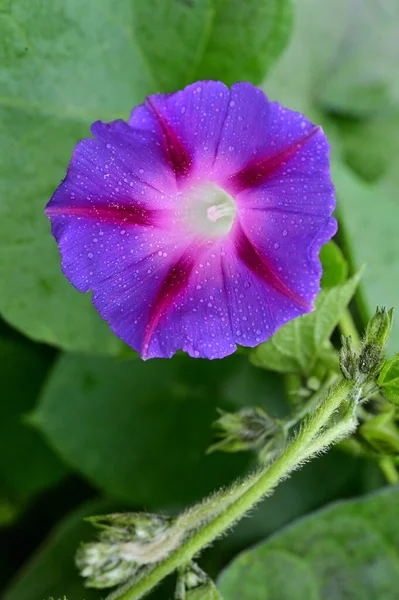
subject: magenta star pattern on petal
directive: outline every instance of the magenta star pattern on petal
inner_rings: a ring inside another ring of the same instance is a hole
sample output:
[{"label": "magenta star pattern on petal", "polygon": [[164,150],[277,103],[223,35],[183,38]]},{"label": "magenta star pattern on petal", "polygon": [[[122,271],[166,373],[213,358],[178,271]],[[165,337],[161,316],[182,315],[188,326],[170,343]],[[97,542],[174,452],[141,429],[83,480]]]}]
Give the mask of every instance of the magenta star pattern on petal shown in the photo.
[{"label": "magenta star pattern on petal", "polygon": [[330,216],[336,204],[329,171],[328,144],[323,131],[300,114],[269,101],[262,91],[248,83],[238,83],[229,88],[217,81],[201,81],[173,94],[151,96],[133,111],[129,122],[93,123],[93,139],[86,139],[77,144],[66,176],[45,209],[61,252],[63,273],[77,289],[83,292],[93,291],[93,304],[115,333],[144,357],[170,357],[180,348],[194,357],[221,358],[234,352],[237,344],[253,347],[269,338],[284,323],[313,309],[321,278],[320,248],[336,233],[336,221]]}]

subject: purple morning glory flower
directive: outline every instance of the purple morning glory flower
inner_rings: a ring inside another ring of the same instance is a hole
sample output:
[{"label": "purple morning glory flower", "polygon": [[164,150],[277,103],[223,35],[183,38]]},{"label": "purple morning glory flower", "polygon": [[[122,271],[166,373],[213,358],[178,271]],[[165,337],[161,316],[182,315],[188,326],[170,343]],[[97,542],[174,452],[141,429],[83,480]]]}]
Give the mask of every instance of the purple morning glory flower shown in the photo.
[{"label": "purple morning glory flower", "polygon": [[336,231],[336,221],[330,216],[336,204],[329,171],[328,144],[324,133],[302,115],[269,101],[261,90],[248,83],[238,83],[229,88],[217,81],[201,81],[173,94],[149,96],[144,104],[134,109],[129,122],[93,123],[93,139],[86,139],[77,144],[66,176],[46,208],[61,253],[63,273],[80,292],[93,291],[93,304],[115,333],[144,357],[170,357],[180,348],[194,357],[221,358],[234,352],[237,344],[253,347],[271,336],[282,324],[312,309],[322,275],[318,252]]}]

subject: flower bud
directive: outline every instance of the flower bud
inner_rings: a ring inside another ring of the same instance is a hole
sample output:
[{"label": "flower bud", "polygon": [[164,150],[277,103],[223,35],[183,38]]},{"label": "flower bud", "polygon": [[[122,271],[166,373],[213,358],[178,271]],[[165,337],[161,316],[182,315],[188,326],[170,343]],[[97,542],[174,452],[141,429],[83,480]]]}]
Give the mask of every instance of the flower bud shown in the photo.
[{"label": "flower bud", "polygon": [[226,452],[235,452],[244,450],[259,449],[267,442],[282,432],[282,427],[276,420],[272,418],[261,408],[245,408],[235,413],[230,413],[219,411],[221,416],[212,426],[218,430],[216,436],[219,440],[208,449],[208,453],[218,450]]},{"label": "flower bud", "polygon": [[86,578],[86,583],[89,587],[102,588],[118,585],[135,574],[142,565],[161,560],[170,550],[169,545],[176,541],[171,534],[174,519],[167,517],[145,513],[115,513],[115,514],[95,516],[86,519],[99,529],[98,542],[82,544],[76,555],[76,563],[82,577]]},{"label": "flower bud", "polygon": [[388,311],[384,308],[377,308],[374,315],[368,324],[363,337],[360,350],[356,351],[352,346],[350,337],[342,337],[342,347],[340,353],[340,366],[343,376],[347,379],[357,380],[361,385],[367,381],[372,382],[378,376],[382,368],[385,349],[391,330],[393,317],[393,309]]},{"label": "flower bud", "polygon": [[137,541],[150,542],[158,538],[169,528],[173,520],[172,518],[148,513],[113,513],[115,514],[93,516],[86,519],[93,525],[101,530],[99,537],[100,541],[111,543],[128,542]]},{"label": "flower bud", "polygon": [[122,553],[121,548],[114,544],[100,543],[92,542],[94,543],[83,544],[78,550],[76,556],[76,564],[82,577],[86,579],[85,583],[88,587],[99,588],[105,588],[114,586],[123,583],[137,571],[138,565],[131,556]]},{"label": "flower bud", "polygon": [[393,319],[393,309],[387,310],[383,307],[381,308],[377,307],[376,312],[369,322],[366,329],[364,337],[364,343],[375,343],[383,349],[385,348],[391,332]]},{"label": "flower bud", "polygon": [[387,342],[392,328],[393,313],[393,309],[388,311],[384,308],[377,308],[376,312],[368,324],[363,338],[361,350],[360,350],[357,363],[359,372],[371,378],[376,377],[379,373],[382,367],[385,348]]},{"label": "flower bud", "polygon": [[357,373],[357,358],[356,353],[352,345],[351,337],[342,336],[341,339],[342,346],[340,352],[340,368],[342,373],[345,378],[350,380],[355,378]]}]

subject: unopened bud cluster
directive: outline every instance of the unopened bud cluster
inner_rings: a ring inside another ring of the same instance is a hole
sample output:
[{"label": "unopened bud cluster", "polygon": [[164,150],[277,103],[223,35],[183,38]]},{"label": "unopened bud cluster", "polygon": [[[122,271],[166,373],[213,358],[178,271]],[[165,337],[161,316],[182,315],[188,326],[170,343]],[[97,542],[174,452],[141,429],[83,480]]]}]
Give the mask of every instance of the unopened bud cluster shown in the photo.
[{"label": "unopened bud cluster", "polygon": [[96,527],[100,529],[97,542],[86,543],[81,545],[76,556],[76,564],[81,574],[86,580],[86,586],[97,588],[105,588],[120,584],[136,573],[141,566],[151,561],[151,549],[165,538],[172,522],[171,518],[143,513],[117,513],[108,515],[91,517],[87,519]]},{"label": "unopened bud cluster", "polygon": [[86,585],[90,587],[99,588],[111,587],[120,583],[126,580],[135,573],[139,566],[133,556],[121,546],[114,544],[98,543],[95,542],[82,545],[78,550],[76,556],[76,564],[82,577],[86,579]]},{"label": "unopened bud cluster", "polygon": [[218,441],[209,448],[208,452],[218,451],[231,452],[236,452],[244,450],[255,450],[263,454],[264,459],[266,457],[273,458],[282,448],[285,441],[283,428],[279,422],[271,417],[260,407],[254,408],[246,408],[234,413],[230,413],[219,411],[221,416],[213,425],[216,430],[216,437]]},{"label": "unopened bud cluster", "polygon": [[355,380],[361,383],[374,380],[379,374],[383,365],[385,348],[392,328],[393,313],[393,309],[388,311],[384,308],[377,308],[376,312],[370,321],[363,337],[360,349],[353,348],[350,337],[342,337],[342,347],[340,355],[340,364],[341,370],[345,378]]}]

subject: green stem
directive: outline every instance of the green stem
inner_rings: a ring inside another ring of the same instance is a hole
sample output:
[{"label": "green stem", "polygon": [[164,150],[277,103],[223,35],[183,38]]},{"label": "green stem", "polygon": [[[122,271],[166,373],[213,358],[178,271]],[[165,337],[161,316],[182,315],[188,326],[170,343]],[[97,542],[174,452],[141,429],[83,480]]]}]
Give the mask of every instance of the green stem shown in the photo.
[{"label": "green stem", "polygon": [[[357,420],[352,410],[349,410],[347,414],[334,425],[316,437],[311,443],[311,455],[314,455],[329,448],[334,443],[336,443],[352,433],[355,429],[357,424]],[[303,460],[307,459],[309,452],[305,451],[303,458]]]},{"label": "green stem", "polygon": [[352,340],[354,347],[359,348],[361,343],[361,340],[357,329],[352,316],[348,308],[344,310],[339,321],[339,327],[342,335],[346,336],[346,337],[350,336]]},{"label": "green stem", "polygon": [[[107,600],[137,600],[141,598],[167,576],[182,565],[187,563],[191,560],[203,549],[232,526],[235,522],[241,518],[265,496],[273,490],[280,480],[285,478],[305,460],[315,453],[311,444],[313,440],[344,401],[350,399],[355,391],[353,381],[342,380],[331,389],[326,398],[307,420],[303,427],[281,456],[269,467],[255,478],[255,482],[234,501],[226,507],[221,502],[219,513],[203,527],[195,531],[184,543],[161,562],[149,568],[137,579],[127,584],[109,596]],[[335,440],[329,440],[330,444]]]},{"label": "green stem", "polygon": [[286,431],[292,428],[308,414],[314,411],[317,406],[325,395],[328,390],[339,377],[338,375],[334,374],[329,374],[320,389],[315,392],[307,402],[305,402],[301,409],[297,411],[289,421],[284,422],[284,427]]}]

